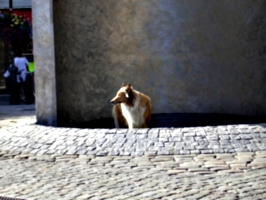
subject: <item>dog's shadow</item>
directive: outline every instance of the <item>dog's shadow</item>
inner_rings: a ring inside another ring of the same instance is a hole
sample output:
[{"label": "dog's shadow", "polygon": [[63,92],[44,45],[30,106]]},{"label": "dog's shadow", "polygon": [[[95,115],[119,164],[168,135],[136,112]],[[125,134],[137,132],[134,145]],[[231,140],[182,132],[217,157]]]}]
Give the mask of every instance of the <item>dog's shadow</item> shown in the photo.
[{"label": "dog's shadow", "polygon": [[[191,113],[171,113],[167,114],[152,114],[151,122],[149,128],[177,128],[186,127],[209,126],[225,125],[236,124],[247,124],[266,123],[266,117],[259,117],[240,115],[218,114],[213,114],[205,113],[207,114]],[[71,127],[82,128],[90,128],[95,129],[93,128],[108,129],[114,128],[114,122],[113,118],[100,118],[98,119],[92,120],[71,125]]]}]

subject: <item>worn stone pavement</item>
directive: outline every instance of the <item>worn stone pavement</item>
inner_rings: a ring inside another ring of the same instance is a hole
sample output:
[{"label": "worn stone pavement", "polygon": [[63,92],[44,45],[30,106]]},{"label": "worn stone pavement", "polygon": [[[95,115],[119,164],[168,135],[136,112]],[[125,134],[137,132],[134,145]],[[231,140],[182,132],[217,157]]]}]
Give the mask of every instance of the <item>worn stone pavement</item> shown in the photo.
[{"label": "worn stone pavement", "polygon": [[266,199],[266,124],[255,124],[182,128],[168,129],[164,128],[150,129],[137,129],[130,132],[124,129],[94,129],[60,128],[46,127],[35,125],[34,105],[22,105],[18,106],[0,106],[0,197],[10,197],[24,199],[251,199]]}]

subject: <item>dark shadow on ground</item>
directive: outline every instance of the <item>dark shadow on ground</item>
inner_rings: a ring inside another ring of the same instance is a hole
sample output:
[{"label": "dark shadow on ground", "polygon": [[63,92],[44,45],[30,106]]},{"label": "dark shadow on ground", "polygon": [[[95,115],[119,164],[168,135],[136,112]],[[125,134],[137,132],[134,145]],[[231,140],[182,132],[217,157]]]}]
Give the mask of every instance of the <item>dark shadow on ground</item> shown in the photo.
[{"label": "dark shadow on ground", "polygon": [[[218,114],[211,114],[179,113],[172,113],[168,114],[153,114],[150,126],[150,128],[176,128],[187,127],[208,126],[227,125],[238,124],[247,124],[266,123],[266,117],[262,117],[246,116],[240,115]],[[112,118],[102,118],[80,123],[74,124],[73,123],[73,127],[82,128],[114,128],[114,122]]]}]

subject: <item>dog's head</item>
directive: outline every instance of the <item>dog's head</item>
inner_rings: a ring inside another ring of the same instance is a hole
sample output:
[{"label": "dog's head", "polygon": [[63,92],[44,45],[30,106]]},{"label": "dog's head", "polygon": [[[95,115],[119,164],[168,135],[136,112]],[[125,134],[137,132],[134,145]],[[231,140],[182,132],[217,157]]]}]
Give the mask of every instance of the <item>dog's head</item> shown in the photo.
[{"label": "dog's head", "polygon": [[122,84],[122,86],[119,90],[116,95],[116,96],[109,102],[113,104],[126,103],[132,96],[132,88],[131,84],[126,85]]}]

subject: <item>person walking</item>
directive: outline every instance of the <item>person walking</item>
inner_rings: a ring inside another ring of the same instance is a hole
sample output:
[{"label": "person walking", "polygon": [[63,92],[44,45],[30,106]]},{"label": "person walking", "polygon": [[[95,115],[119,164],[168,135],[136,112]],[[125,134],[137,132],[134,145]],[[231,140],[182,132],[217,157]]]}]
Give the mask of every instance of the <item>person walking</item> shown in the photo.
[{"label": "person walking", "polygon": [[18,50],[14,59],[14,63],[15,65],[18,69],[17,82],[20,83],[22,91],[23,96],[24,94],[24,98],[23,100],[28,104],[33,103],[33,97],[31,89],[27,86],[30,85],[26,82],[31,79],[26,76],[28,76],[29,68],[28,70],[29,63],[27,59],[27,58],[22,55],[22,51],[20,50]]},{"label": "person walking", "polygon": [[17,81],[18,68],[14,65],[14,60],[12,59],[10,59],[10,65],[5,74],[4,75],[5,78],[7,78],[8,89],[10,94],[9,103],[11,105],[16,105],[20,104],[19,87],[19,85]]},{"label": "person walking", "polygon": [[19,89],[19,85],[17,81],[17,77],[18,69],[14,64],[13,62],[12,62],[9,67],[10,77],[10,100],[9,104],[12,105],[16,105],[20,104]]},{"label": "person walking", "polygon": [[20,51],[19,49],[16,53],[16,55],[14,59],[14,62],[15,66],[19,69],[18,70],[17,82],[22,83],[20,82],[24,82],[26,81],[26,77],[27,75],[29,62],[28,61],[25,57],[23,57],[21,49]]}]

